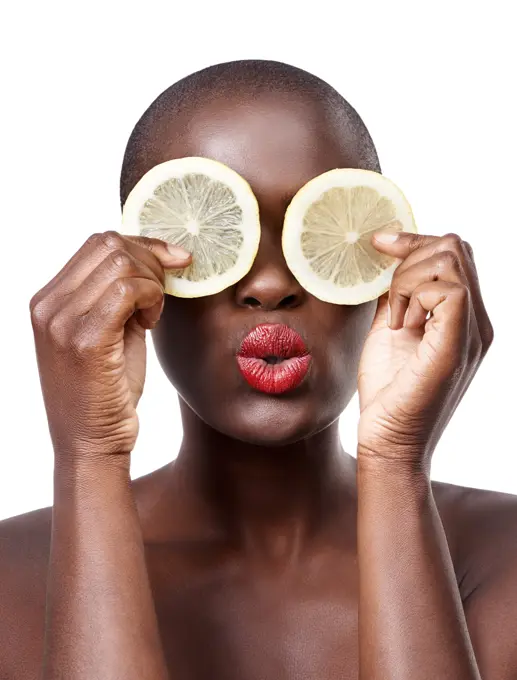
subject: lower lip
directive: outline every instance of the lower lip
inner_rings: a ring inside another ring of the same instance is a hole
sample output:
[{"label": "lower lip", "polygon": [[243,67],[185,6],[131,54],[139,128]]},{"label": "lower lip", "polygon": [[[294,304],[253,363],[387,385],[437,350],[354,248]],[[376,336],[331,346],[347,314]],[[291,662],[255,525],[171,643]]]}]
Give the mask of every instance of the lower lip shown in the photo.
[{"label": "lower lip", "polygon": [[262,392],[270,394],[279,394],[293,390],[301,384],[307,374],[311,360],[311,355],[288,358],[276,364],[271,364],[259,358],[237,356],[240,371],[250,386]]}]

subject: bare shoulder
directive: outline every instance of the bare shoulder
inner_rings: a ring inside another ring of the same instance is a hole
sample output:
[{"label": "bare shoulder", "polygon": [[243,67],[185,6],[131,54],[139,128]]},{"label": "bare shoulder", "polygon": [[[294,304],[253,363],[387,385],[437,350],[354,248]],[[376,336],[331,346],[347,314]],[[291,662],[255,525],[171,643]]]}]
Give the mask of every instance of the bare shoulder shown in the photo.
[{"label": "bare shoulder", "polygon": [[52,509],[48,507],[0,521],[0,572],[1,576],[0,583],[5,586],[5,578],[9,581],[20,577],[27,573],[34,577],[39,573],[45,576],[48,559],[50,540],[52,513]]},{"label": "bare shoulder", "polygon": [[515,614],[517,610],[517,496],[512,494],[456,486],[447,484],[433,483],[434,495],[440,512],[451,550],[470,635],[482,677],[503,679],[517,677],[517,620]]},{"label": "bare shoulder", "polygon": [[470,590],[478,586],[477,581],[486,579],[493,573],[505,568],[506,563],[517,566],[517,495],[493,491],[460,486],[432,481],[433,492],[450,544],[451,551],[463,567],[462,582],[470,581]]},{"label": "bare shoulder", "polygon": [[31,680],[39,667],[43,645],[46,580],[50,542],[51,522],[51,507],[0,521],[0,601],[2,605],[0,609],[0,677],[16,680],[20,678]]}]

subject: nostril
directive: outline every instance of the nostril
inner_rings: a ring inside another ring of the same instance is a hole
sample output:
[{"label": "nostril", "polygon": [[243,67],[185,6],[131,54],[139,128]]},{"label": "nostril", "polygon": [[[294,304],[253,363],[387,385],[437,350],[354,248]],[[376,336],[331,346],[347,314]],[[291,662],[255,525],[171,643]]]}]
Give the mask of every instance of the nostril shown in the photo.
[{"label": "nostril", "polygon": [[[295,307],[299,303],[298,296],[293,294],[285,297],[278,304],[271,307],[273,309],[290,308]],[[250,296],[243,298],[242,304],[245,306],[254,308],[257,307],[261,307],[266,306],[258,299]]]},{"label": "nostril", "polygon": [[280,306],[283,307],[289,308],[297,305],[298,300],[296,295],[289,295],[283,299]]}]

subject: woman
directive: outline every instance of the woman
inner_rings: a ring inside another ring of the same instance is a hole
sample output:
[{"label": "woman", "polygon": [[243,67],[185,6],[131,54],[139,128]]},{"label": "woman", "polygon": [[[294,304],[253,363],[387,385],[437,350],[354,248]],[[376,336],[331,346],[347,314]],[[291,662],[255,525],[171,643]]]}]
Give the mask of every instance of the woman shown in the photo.
[{"label": "woman", "polygon": [[[33,297],[31,307],[41,381],[55,453],[55,506],[2,524],[2,675],[13,680],[41,677],[45,680],[74,680],[292,679],[509,680],[517,673],[516,621],[517,595],[517,500],[512,496],[430,482],[430,463],[434,447],[492,341],[492,328],[482,301],[471,247],[460,238],[401,235],[395,240],[372,240],[377,250],[402,259],[388,297],[353,307],[328,305],[303,290],[287,268],[280,245],[283,217],[290,198],[310,179],[336,166],[380,170],[373,142],[356,112],[328,85],[306,72],[279,63],[246,61],[214,66],[169,87],[145,112],[129,139],[121,175],[121,203],[142,175],[159,162],[182,156],[206,156],[226,163],[248,180],[260,204],[261,246],[250,273],[233,287],[211,297],[186,300],[163,295],[164,268],[187,266],[190,255],[163,242],[106,232],[93,235],[53,280]],[[150,328],[161,365],[180,396],[184,436],[178,458],[158,471],[131,483],[128,462],[138,434],[136,408],[145,380],[145,330]],[[249,386],[239,371],[236,356],[243,341],[259,328],[271,340],[277,333],[305,343],[311,354],[311,369],[300,387],[275,396]],[[361,407],[357,459],[341,450],[337,419],[358,387]]]}]

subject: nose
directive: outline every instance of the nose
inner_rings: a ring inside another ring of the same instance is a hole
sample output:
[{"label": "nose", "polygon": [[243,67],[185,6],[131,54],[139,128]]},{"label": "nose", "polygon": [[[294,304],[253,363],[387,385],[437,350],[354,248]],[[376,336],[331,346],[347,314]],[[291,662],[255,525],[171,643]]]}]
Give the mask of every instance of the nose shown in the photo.
[{"label": "nose", "polygon": [[267,244],[267,237],[262,239],[260,247],[250,272],[237,284],[235,294],[237,304],[242,307],[251,307],[267,311],[296,308],[306,299],[306,293],[287,266],[283,254],[280,243],[274,244]]}]

